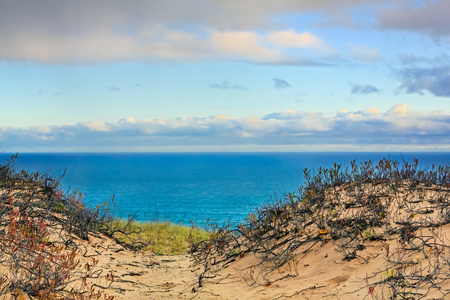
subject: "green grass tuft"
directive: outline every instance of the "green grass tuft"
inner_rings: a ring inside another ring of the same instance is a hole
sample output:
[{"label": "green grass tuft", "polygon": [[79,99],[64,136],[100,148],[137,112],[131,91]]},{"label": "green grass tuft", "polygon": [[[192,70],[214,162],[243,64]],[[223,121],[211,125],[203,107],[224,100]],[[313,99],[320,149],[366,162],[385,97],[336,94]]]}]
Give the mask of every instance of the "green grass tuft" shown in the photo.
[{"label": "green grass tuft", "polygon": [[123,220],[116,220],[113,222],[118,222],[117,227],[122,228],[126,228],[128,232],[134,232],[126,236],[118,231],[113,235],[118,241],[126,244],[135,243],[142,243],[143,247],[142,250],[148,250],[161,255],[172,255],[188,253],[191,245],[207,238],[207,232],[195,227],[194,228],[175,224],[168,222],[147,222],[143,223],[139,222],[133,222],[127,225],[127,221]]}]

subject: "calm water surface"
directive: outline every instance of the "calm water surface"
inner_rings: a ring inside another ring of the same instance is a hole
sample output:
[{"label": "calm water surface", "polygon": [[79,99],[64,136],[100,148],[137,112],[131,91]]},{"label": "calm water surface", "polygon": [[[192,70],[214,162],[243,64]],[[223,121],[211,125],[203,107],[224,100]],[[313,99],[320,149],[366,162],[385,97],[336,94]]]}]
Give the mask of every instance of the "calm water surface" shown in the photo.
[{"label": "calm water surface", "polygon": [[[223,222],[229,220],[234,224],[239,223],[252,211],[261,204],[273,201],[275,193],[281,197],[283,193],[294,192],[303,182],[302,168],[331,167],[336,162],[347,166],[351,160],[363,161],[369,159],[376,161],[384,157],[399,160],[411,160],[415,157],[419,158],[419,163],[423,168],[433,165],[450,165],[450,153],[351,153],[188,153],[114,154],[87,154],[83,153],[57,154],[50,153],[42,154],[25,153],[20,155],[15,164],[16,168],[43,172],[47,171],[58,176],[67,168],[66,174],[62,181],[64,190],[78,188],[83,193],[87,204],[94,205],[109,199],[114,195],[119,205],[117,216],[126,217],[131,214],[141,221],[156,220],[166,220],[187,225],[192,221],[202,226],[208,218]],[[10,155],[0,154],[1,161]]]}]

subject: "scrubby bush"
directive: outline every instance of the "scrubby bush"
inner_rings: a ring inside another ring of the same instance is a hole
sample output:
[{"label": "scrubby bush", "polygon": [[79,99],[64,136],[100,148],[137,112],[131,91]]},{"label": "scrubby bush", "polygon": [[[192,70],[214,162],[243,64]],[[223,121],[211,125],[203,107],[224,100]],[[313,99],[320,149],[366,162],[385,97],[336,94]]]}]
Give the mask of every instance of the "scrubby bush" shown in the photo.
[{"label": "scrubby bush", "polygon": [[[94,207],[89,207],[85,205],[82,193],[77,190],[70,192],[63,192],[60,187],[60,181],[64,175],[57,177],[47,173],[16,171],[13,164],[18,155],[14,155],[0,166],[0,267],[6,267],[5,272],[0,273],[0,295],[21,299],[26,295],[41,299],[113,299],[86,282],[90,278],[96,278],[104,271],[98,268],[96,258],[86,257],[87,252],[80,248],[80,239],[88,240],[94,236],[103,235],[113,239],[124,247],[133,250],[149,250],[161,254],[185,253],[191,244],[200,241],[204,236],[204,232],[199,229],[160,223],[156,224],[144,224],[136,223],[133,218],[122,220],[115,217],[117,206],[114,197]],[[111,273],[106,276],[108,282],[115,278]]]},{"label": "scrubby bush", "polygon": [[[450,167],[433,165],[428,169],[419,169],[417,158],[411,163],[405,161],[401,163],[388,159],[382,159],[376,165],[372,161],[360,162],[352,161],[346,169],[336,163],[332,168],[320,168],[312,175],[310,170],[303,169],[305,184],[295,193],[287,194],[285,198],[263,206],[247,217],[245,222],[239,225],[235,229],[217,230],[217,227],[210,231],[211,239],[192,246],[192,253],[205,267],[200,279],[206,277],[212,266],[211,261],[222,261],[222,266],[234,258],[230,253],[253,253],[260,258],[264,274],[249,274],[254,283],[258,283],[257,277],[264,277],[287,263],[292,265],[299,250],[306,254],[315,244],[334,243],[336,251],[340,252],[344,260],[359,258],[368,261],[360,255],[369,241],[377,240],[384,243],[386,268],[383,272],[369,276],[365,285],[369,294],[380,299],[413,299],[426,297],[432,290],[434,296],[445,297],[449,295],[450,291],[442,286],[450,281],[450,244],[439,231],[440,227],[450,223]],[[266,278],[260,284],[269,284]]]},{"label": "scrubby bush", "polygon": [[[97,262],[94,258],[82,265],[77,257],[80,251],[73,240],[76,236],[87,239],[94,227],[99,226],[109,221],[101,210],[85,208],[80,198],[76,199],[69,195],[65,195],[58,189],[59,181],[45,174],[41,174],[37,172],[15,171],[12,166],[17,155],[13,155],[6,163],[0,165],[0,262],[5,271],[0,275],[0,295],[8,296],[18,299],[24,299],[24,294],[40,299],[113,299],[102,292],[96,290],[90,285],[86,283],[88,277],[98,276],[99,271],[94,269]],[[76,234],[74,238],[70,233]]]}]

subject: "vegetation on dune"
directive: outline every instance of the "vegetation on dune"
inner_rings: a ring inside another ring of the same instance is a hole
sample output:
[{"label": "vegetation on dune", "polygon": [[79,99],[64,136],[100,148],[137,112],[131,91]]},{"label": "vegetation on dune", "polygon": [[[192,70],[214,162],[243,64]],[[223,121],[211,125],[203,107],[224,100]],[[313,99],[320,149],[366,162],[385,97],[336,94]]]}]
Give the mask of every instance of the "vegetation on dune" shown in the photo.
[{"label": "vegetation on dune", "polygon": [[[297,255],[308,253],[313,246],[332,242],[344,260],[360,259],[368,264],[373,257],[364,257],[364,250],[368,244],[375,241],[381,243],[386,268],[375,274],[368,274],[361,288],[367,290],[367,295],[375,299],[420,299],[432,294],[434,298],[444,299],[450,295],[450,243],[440,229],[450,222],[450,168],[439,166],[423,170],[419,168],[417,158],[412,163],[381,159],[377,165],[370,161],[359,163],[352,161],[350,166],[344,170],[337,164],[328,169],[319,168],[315,174],[305,168],[304,175],[306,184],[295,193],[287,194],[285,198],[260,208],[237,227],[210,225],[209,238],[193,245],[191,251],[195,259],[205,267],[197,282],[200,288],[204,278],[210,277],[213,269],[217,270],[238,258],[250,253],[259,257],[258,274],[252,268],[247,275],[250,284],[269,286],[272,282],[299,274]],[[286,275],[276,271],[287,265],[291,271]]]},{"label": "vegetation on dune", "polygon": [[[82,194],[77,191],[65,193],[59,188],[59,178],[36,172],[15,171],[13,166],[16,154],[0,166],[0,295],[23,300],[26,295],[40,299],[114,299],[86,282],[90,278],[98,278],[103,271],[96,266],[98,262],[94,257],[87,257],[86,252],[80,245],[82,240],[88,240],[94,236],[106,235],[131,250],[149,250],[161,254],[186,253],[191,243],[198,242],[205,234],[196,228],[192,228],[163,223],[148,224],[144,223],[136,223],[133,219],[121,220],[114,217],[115,208],[114,198],[93,208],[84,204]],[[114,280],[114,273],[103,274],[108,282]]]},{"label": "vegetation on dune", "polygon": [[142,245],[142,250],[154,252],[155,254],[166,255],[184,254],[188,252],[191,245],[200,242],[208,237],[207,232],[195,227],[189,227],[181,225],[177,225],[169,222],[148,222],[144,223],[136,222],[129,223],[123,220],[118,219],[113,222],[113,226],[126,229],[127,235],[125,235],[120,232],[115,233],[114,238],[124,244],[138,244]]},{"label": "vegetation on dune", "polygon": [[[88,240],[92,235],[109,234],[114,217],[107,204],[100,205],[95,208],[89,208],[84,205],[81,194],[76,191],[72,193],[63,193],[59,188],[59,179],[48,175],[37,172],[15,171],[13,165],[17,155],[13,155],[10,159],[0,166],[0,233],[1,237],[0,248],[0,296],[23,299],[27,296],[40,299],[114,299],[86,282],[90,278],[97,278],[104,271],[96,267],[98,261],[95,257],[88,258],[80,245],[81,240]],[[106,280],[113,280],[113,274],[106,274]],[[80,260],[80,255],[85,260]]]},{"label": "vegetation on dune", "polygon": [[[444,299],[450,295],[450,242],[441,230],[450,222],[450,167],[432,166],[428,169],[419,169],[417,159],[411,163],[382,159],[376,165],[371,161],[358,163],[354,161],[344,170],[340,164],[328,169],[320,168],[314,172],[304,169],[305,184],[295,193],[291,193],[250,213],[244,222],[235,227],[207,222],[206,231],[165,223],[137,223],[133,219],[123,220],[114,217],[115,209],[114,198],[95,207],[86,207],[80,192],[65,193],[60,190],[58,178],[42,174],[13,170],[14,156],[0,166],[0,296],[11,296],[20,300],[26,295],[39,299],[113,299],[87,282],[88,278],[99,277],[103,270],[98,269],[96,259],[87,257],[80,246],[81,241],[103,235],[132,250],[148,250],[158,254],[172,254],[185,253],[188,246],[194,259],[204,267],[198,279],[198,289],[207,277],[214,276],[213,272],[246,255],[255,255],[259,260],[258,265],[246,273],[247,281],[252,285],[270,286],[272,282],[299,275],[298,254],[306,255],[314,247],[332,242],[344,261],[358,259],[368,264],[374,257],[366,255],[365,248],[373,243],[380,243],[385,267],[363,279],[359,291],[366,290],[366,296],[375,299],[420,299],[430,297]],[[114,274],[108,273],[105,277],[108,282],[114,280]],[[289,271],[286,275],[278,270],[287,267]]]}]

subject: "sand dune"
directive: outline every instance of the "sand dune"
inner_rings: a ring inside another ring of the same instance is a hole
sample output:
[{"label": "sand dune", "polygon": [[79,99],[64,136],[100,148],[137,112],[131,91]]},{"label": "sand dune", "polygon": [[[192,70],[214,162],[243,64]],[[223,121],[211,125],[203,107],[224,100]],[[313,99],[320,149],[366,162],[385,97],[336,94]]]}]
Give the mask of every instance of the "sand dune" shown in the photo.
[{"label": "sand dune", "polygon": [[361,164],[361,170],[354,168],[351,175],[338,175],[338,167],[334,170],[326,170],[321,174],[330,174],[326,185],[318,176],[303,190],[295,195],[286,195],[286,200],[263,207],[249,217],[246,224],[235,228],[226,227],[213,229],[207,239],[193,246],[190,254],[170,256],[158,255],[148,251],[132,251],[108,236],[108,231],[96,229],[92,222],[95,212],[89,212],[76,196],[66,196],[38,179],[7,178],[0,190],[1,208],[1,228],[0,295],[5,299],[58,299],[62,298],[79,299],[131,299],[446,299],[450,297],[450,192],[448,168],[426,173],[414,170],[409,164],[399,172],[388,160],[380,162],[379,167]]}]

